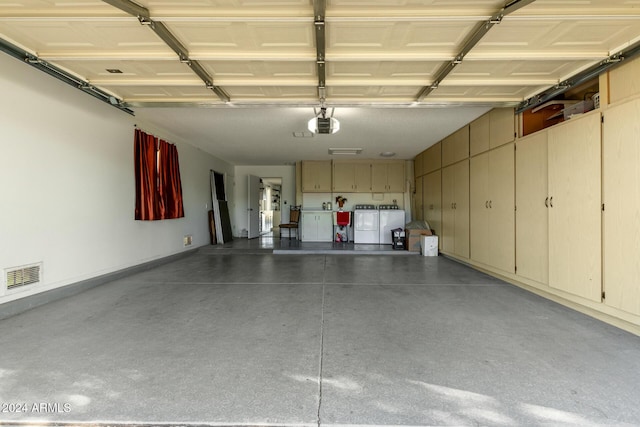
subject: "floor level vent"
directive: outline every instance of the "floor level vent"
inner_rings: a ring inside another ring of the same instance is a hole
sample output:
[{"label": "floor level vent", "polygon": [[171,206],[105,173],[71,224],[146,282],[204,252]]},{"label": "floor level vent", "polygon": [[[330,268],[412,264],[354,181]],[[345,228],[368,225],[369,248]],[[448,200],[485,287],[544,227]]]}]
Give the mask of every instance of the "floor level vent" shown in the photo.
[{"label": "floor level vent", "polygon": [[6,285],[7,289],[12,289],[24,286],[36,284],[41,282],[41,263],[30,265],[10,268],[6,270]]}]

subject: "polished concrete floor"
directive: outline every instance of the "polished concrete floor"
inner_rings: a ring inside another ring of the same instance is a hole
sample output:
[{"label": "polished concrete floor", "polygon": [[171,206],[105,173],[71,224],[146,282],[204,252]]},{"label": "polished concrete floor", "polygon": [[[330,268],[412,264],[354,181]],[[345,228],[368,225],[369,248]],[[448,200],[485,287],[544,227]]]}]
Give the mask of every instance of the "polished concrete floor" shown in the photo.
[{"label": "polished concrete floor", "polygon": [[227,425],[487,425],[491,426],[538,425],[562,426],[640,425],[640,338],[548,301],[442,257],[323,254],[273,255],[265,242],[239,240],[225,246],[204,248],[182,259],[78,294],[0,321],[0,422],[8,423],[41,421],[54,425],[90,421],[108,423]]}]

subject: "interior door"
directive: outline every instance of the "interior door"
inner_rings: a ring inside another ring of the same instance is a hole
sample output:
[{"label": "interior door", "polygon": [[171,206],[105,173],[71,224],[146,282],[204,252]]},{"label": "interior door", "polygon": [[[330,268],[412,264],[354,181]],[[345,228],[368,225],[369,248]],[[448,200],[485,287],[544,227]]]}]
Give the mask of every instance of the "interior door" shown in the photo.
[{"label": "interior door", "polygon": [[248,178],[248,206],[247,210],[248,214],[248,239],[259,237],[260,233],[260,206],[259,202],[260,196],[260,177],[249,175]]}]

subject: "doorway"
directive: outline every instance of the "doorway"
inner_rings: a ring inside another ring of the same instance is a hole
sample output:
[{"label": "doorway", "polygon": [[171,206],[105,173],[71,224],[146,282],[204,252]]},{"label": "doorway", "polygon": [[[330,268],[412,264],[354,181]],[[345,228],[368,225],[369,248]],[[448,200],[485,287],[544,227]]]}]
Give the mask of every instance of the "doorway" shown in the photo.
[{"label": "doorway", "polygon": [[260,216],[260,238],[266,240],[275,238],[279,238],[279,225],[281,222],[281,209],[282,177],[261,177],[261,183],[259,196]]}]

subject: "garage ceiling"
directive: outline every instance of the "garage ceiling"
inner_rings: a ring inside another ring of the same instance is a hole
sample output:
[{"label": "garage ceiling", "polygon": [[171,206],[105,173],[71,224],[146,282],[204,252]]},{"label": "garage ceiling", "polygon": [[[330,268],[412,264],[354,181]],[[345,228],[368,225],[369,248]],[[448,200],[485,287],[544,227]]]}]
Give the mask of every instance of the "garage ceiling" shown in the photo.
[{"label": "garage ceiling", "polygon": [[[0,39],[25,52],[30,61],[63,71],[121,107],[134,111],[136,116],[235,164],[281,164],[305,158],[329,158],[327,148],[360,147],[364,157],[374,157],[383,151],[395,151],[398,158],[409,158],[494,106],[513,106],[634,45],[640,40],[640,0],[516,0],[505,4],[505,0],[247,0],[81,0],[12,0],[0,2]],[[307,137],[306,122],[322,104],[343,123],[340,133]]]}]

